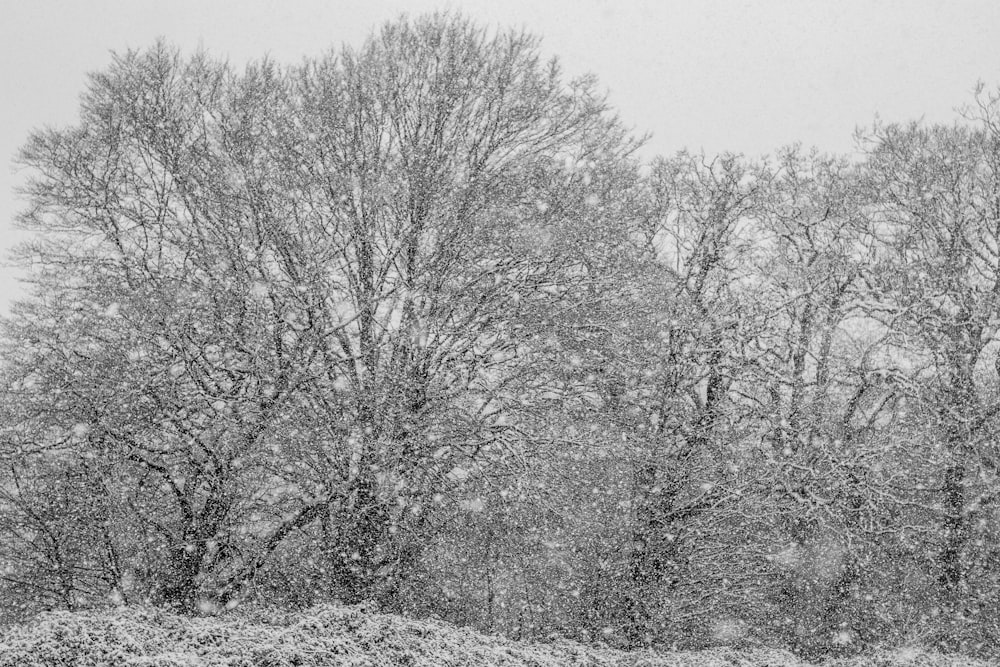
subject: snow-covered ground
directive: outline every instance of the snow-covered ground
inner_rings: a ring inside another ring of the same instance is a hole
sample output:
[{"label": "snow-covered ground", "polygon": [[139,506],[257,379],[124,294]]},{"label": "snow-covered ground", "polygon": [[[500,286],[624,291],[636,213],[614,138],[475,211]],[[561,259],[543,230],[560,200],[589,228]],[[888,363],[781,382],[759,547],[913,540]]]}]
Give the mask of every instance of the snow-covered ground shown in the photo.
[{"label": "snow-covered ground", "polygon": [[[563,641],[551,643],[526,643],[482,634],[435,620],[413,620],[393,615],[372,613],[358,607],[324,605],[300,614],[241,612],[222,617],[188,618],[150,609],[119,609],[96,613],[55,612],[41,615],[33,622],[12,628],[0,635],[0,667],[140,666],[171,667],[231,666],[236,667],[346,666],[475,667],[483,666],[556,667],[565,665],[651,667],[795,667],[809,665],[786,652],[778,650],[721,648],[701,652],[629,653]],[[987,663],[966,658],[934,655],[914,649],[822,663],[826,667],[986,667]]]}]

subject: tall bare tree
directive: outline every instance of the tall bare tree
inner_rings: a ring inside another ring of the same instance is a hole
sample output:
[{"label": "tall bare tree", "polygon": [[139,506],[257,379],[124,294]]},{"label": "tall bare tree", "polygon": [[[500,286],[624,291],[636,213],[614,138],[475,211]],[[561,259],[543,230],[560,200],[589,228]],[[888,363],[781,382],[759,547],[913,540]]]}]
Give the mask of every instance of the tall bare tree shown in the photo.
[{"label": "tall bare tree", "polygon": [[[522,380],[546,313],[575,304],[588,293],[584,260],[612,253],[609,237],[627,236],[590,172],[596,165],[627,161],[635,145],[608,111],[590,78],[565,84],[556,62],[542,63],[536,39],[518,32],[489,33],[456,16],[436,15],[387,24],[358,50],[348,48],[288,69],[263,60],[238,73],[201,55],[186,60],[165,45],[116,57],[111,68],[92,77],[76,128],[38,131],[22,151],[21,162],[34,171],[22,224],[42,234],[22,255],[37,262],[35,295],[17,311],[8,336],[39,343],[21,351],[10,373],[13,404],[30,413],[31,430],[12,422],[8,437],[13,452],[32,451],[31,469],[65,451],[69,467],[95,456],[128,474],[108,497],[130,508],[138,541],[115,547],[139,565],[112,585],[187,609],[235,602],[289,544],[315,552],[301,564],[319,575],[330,593],[352,600],[381,595],[388,600],[416,556],[437,498],[511,460],[519,441],[508,425],[520,399],[510,388]],[[41,409],[55,384],[62,387],[57,409]],[[87,470],[103,483],[106,467]]]}]

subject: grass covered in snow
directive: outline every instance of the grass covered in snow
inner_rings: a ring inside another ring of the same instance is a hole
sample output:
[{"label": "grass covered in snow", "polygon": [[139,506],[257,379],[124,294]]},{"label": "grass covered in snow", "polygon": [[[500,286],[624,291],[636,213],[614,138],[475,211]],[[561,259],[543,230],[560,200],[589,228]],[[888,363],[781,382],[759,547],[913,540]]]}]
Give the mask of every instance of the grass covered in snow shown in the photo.
[{"label": "grass covered in snow", "polygon": [[[212,618],[187,618],[149,609],[125,609],[88,613],[59,612],[42,614],[32,622],[9,629],[0,636],[0,667],[74,666],[229,667],[351,666],[472,667],[484,666],[541,667],[568,665],[650,667],[787,667],[808,665],[786,652],[773,650],[743,651],[729,648],[663,654],[631,653],[591,647],[567,641],[552,643],[526,643],[482,634],[435,620],[410,620],[403,617],[365,612],[359,608],[327,605],[299,614],[236,614]],[[970,659],[936,656],[917,651],[903,651],[823,663],[830,667],[946,667],[987,665]]]}]

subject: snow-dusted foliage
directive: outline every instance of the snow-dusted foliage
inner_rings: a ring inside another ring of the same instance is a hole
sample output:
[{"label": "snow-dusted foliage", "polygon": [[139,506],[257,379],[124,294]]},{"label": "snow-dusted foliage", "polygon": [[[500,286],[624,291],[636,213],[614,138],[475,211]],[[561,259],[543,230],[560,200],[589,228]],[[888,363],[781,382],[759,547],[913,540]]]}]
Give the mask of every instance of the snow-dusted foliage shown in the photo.
[{"label": "snow-dusted foliage", "polygon": [[[45,667],[85,665],[92,667],[433,667],[709,667],[810,667],[789,653],[770,649],[685,651],[662,654],[647,652],[624,652],[561,640],[538,643],[517,642],[432,620],[412,620],[351,607],[324,605],[299,614],[242,614],[238,616],[190,619],[159,610],[135,609],[98,613],[49,612],[30,625],[12,629],[0,636],[0,667]],[[831,661],[823,664],[829,667],[977,667],[987,664],[969,659],[949,658],[914,650],[884,651],[869,658]]]}]

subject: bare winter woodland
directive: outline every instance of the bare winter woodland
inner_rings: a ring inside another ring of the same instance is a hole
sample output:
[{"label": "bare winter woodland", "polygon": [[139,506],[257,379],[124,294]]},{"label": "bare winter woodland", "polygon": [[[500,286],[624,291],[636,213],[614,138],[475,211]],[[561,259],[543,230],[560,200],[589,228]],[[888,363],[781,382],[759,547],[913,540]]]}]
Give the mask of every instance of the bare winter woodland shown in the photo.
[{"label": "bare winter woodland", "polygon": [[33,133],[19,156],[32,175],[20,223],[38,234],[19,251],[32,291],[4,323],[0,448],[0,599],[8,621],[42,610],[157,604],[185,614],[216,614],[243,604],[299,609],[330,600],[371,601],[384,611],[439,618],[516,638],[560,636],[622,648],[767,644],[814,656],[906,643],[988,656],[1000,642],[1000,342],[1000,97],[984,87],[953,125],[877,124],[858,134],[859,159],[783,147],[766,159],[682,153],[645,162],[593,79],[566,81],[529,34],[485,31],[457,16],[437,15],[387,24],[365,43],[290,67],[263,60],[241,69],[162,45],[121,55],[86,83],[76,126]]}]

